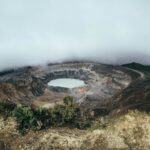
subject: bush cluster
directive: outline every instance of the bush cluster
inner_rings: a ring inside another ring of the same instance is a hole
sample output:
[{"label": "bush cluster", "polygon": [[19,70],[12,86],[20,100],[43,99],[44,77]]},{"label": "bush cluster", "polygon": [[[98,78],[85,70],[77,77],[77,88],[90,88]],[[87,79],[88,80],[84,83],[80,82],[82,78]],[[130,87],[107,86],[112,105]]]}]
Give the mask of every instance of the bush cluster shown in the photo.
[{"label": "bush cluster", "polygon": [[57,105],[53,108],[52,109],[36,108],[36,109],[29,107],[24,106],[16,107],[13,112],[14,115],[18,124],[18,131],[19,129],[20,133],[24,133],[31,129],[34,130],[38,130],[45,129],[52,126],[63,126],[76,127],[82,129],[90,126],[90,120],[87,118],[81,116],[81,110],[77,105],[73,103],[73,98],[71,97],[65,97],[64,100],[64,104],[62,105]]}]

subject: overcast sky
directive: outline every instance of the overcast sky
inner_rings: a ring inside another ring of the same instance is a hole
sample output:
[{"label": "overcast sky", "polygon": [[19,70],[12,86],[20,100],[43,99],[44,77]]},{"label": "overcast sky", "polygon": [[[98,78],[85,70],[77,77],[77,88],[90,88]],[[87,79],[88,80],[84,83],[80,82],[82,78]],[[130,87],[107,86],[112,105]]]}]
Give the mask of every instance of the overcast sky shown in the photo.
[{"label": "overcast sky", "polygon": [[27,65],[32,65],[41,64],[49,62],[62,61],[74,58],[75,59],[88,59],[105,63],[123,63],[135,61],[143,63],[150,64],[150,0],[0,0],[0,70],[9,67]]}]

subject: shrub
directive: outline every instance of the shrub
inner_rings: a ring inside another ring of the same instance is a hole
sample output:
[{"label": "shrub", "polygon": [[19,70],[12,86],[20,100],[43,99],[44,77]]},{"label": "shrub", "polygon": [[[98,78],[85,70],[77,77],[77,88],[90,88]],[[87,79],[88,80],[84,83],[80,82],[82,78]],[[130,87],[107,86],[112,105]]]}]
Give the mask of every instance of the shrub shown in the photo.
[{"label": "shrub", "polygon": [[46,128],[50,126],[52,121],[51,118],[51,114],[50,110],[49,110],[42,108],[36,108],[35,110],[33,109],[34,116],[36,123],[37,129],[41,129]]},{"label": "shrub", "polygon": [[69,96],[68,96],[64,98],[63,101],[66,106],[73,106],[73,97]]},{"label": "shrub", "polygon": [[1,115],[6,119],[10,116],[12,116],[12,113],[16,106],[16,105],[11,103],[7,103],[1,102],[0,105],[0,115]]},{"label": "shrub", "polygon": [[16,118],[16,120],[18,124],[18,129],[21,133],[25,133],[26,131],[30,129],[34,130],[38,130],[43,129],[49,126],[50,126],[51,119],[50,119],[51,117],[49,111],[45,109],[40,108],[34,109],[30,108],[32,107],[20,106],[22,107],[17,107],[14,111],[14,115]]},{"label": "shrub", "polygon": [[19,106],[21,107],[17,107],[14,111],[14,115],[16,118],[16,120],[18,124],[18,130],[22,133],[23,133],[28,129],[32,127],[32,129],[35,123],[35,120],[33,112],[31,108],[29,107],[25,107]]},{"label": "shrub", "polygon": [[73,124],[75,120],[77,117],[78,108],[76,108],[73,104],[72,106],[66,105],[58,105],[54,107],[55,108],[51,110],[51,114],[52,122],[54,125],[59,125],[57,126],[62,125],[69,124],[67,125],[72,124]]},{"label": "shrub", "polygon": [[63,126],[76,127],[82,129],[90,126],[90,120],[85,117],[81,117],[81,111],[79,107],[73,103],[73,98],[71,97],[65,97],[64,100],[64,105],[57,105],[53,108],[48,110],[49,109],[40,108],[32,109],[34,108],[24,106],[18,107],[14,110],[14,115],[18,124],[18,130],[22,133],[24,133],[30,129],[34,130],[38,130],[47,128],[51,126]]}]

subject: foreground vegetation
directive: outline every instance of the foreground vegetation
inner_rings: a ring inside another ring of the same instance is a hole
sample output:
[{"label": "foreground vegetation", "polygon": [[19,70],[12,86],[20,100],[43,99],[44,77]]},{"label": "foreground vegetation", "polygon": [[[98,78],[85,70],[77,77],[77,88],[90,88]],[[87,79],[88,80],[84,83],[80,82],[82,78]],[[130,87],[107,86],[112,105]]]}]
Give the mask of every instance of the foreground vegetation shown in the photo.
[{"label": "foreground vegetation", "polygon": [[[65,97],[64,100],[64,104],[60,105],[57,105],[52,109],[35,108],[23,106],[16,106],[11,104],[5,103],[0,103],[0,115],[4,117],[0,117],[0,149],[5,149],[4,146],[10,147],[15,150],[18,149],[31,149],[35,150],[40,149],[44,150],[46,149],[69,150],[108,150],[113,149],[118,150],[122,149],[127,150],[150,150],[150,114],[148,113],[136,111],[130,111],[126,114],[120,116],[104,117],[100,117],[93,121],[89,114],[82,116],[83,112],[81,110],[77,105],[73,103],[72,97]],[[91,127],[86,130],[79,130],[75,128],[84,129],[88,127]],[[18,134],[18,131],[21,133],[25,136],[21,136]],[[34,132],[34,131],[41,130],[40,132]],[[16,124],[18,129],[16,132]],[[51,127],[57,127],[55,128],[49,128]],[[58,127],[64,127],[62,128],[56,128]],[[40,129],[46,129],[45,131]],[[16,118],[14,122],[14,117]]]},{"label": "foreground vegetation", "polygon": [[0,143],[4,143],[2,148],[0,144],[0,149],[5,149],[8,147],[13,150],[27,149],[38,150],[38,149],[43,150],[51,149],[52,150],[110,150],[150,150],[150,114],[142,112],[137,111],[133,110],[135,111],[130,111],[126,114],[119,116],[109,118],[105,118],[101,117],[98,120],[94,121],[92,126],[86,130],[79,130],[75,128],[68,128],[67,126],[59,128],[58,127],[46,129],[47,130],[42,130],[35,132],[31,130],[26,134],[24,136],[20,136],[20,135],[16,129],[16,123],[13,117],[9,117],[6,121],[0,117]]},{"label": "foreground vegetation", "polygon": [[14,105],[3,103],[0,105],[0,109],[1,115],[2,115],[6,118],[10,116],[11,116],[15,117],[18,125],[17,129],[18,129],[20,133],[24,134],[25,133],[31,129],[34,130],[38,130],[45,129],[51,127],[57,126],[57,127],[61,126],[76,127],[74,128],[84,129],[90,126],[91,122],[92,119],[86,115],[82,116],[82,112],[80,108],[75,104],[73,102],[73,98],[71,97],[65,97],[64,100],[64,104],[60,105],[56,105],[54,108],[50,109],[39,108],[35,108],[24,106],[20,106],[18,107]]}]

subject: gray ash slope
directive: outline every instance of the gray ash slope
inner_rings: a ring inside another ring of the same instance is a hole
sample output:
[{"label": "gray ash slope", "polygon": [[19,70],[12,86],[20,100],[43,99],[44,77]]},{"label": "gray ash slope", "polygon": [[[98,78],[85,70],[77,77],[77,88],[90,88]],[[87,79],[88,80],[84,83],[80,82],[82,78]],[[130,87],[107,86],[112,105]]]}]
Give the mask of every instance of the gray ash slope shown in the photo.
[{"label": "gray ash slope", "polygon": [[[0,101],[18,104],[39,106],[42,107],[53,107],[57,103],[61,103],[63,98],[64,97],[69,95],[74,97],[74,101],[82,107],[86,109],[97,110],[101,112],[110,112],[116,109],[120,109],[124,110],[130,108],[139,108],[139,104],[141,105],[141,109],[149,110],[149,101],[148,101],[150,94],[149,90],[150,88],[148,83],[150,82],[149,79],[142,78],[140,74],[137,72],[121,66],[117,66],[107,65],[96,63],[74,62],[69,63],[55,64],[50,64],[46,66],[27,67],[9,70],[4,72],[0,72]],[[86,83],[85,87],[70,89],[54,88],[47,85],[48,82],[54,79],[58,79],[59,78],[73,78],[82,80]]]}]

